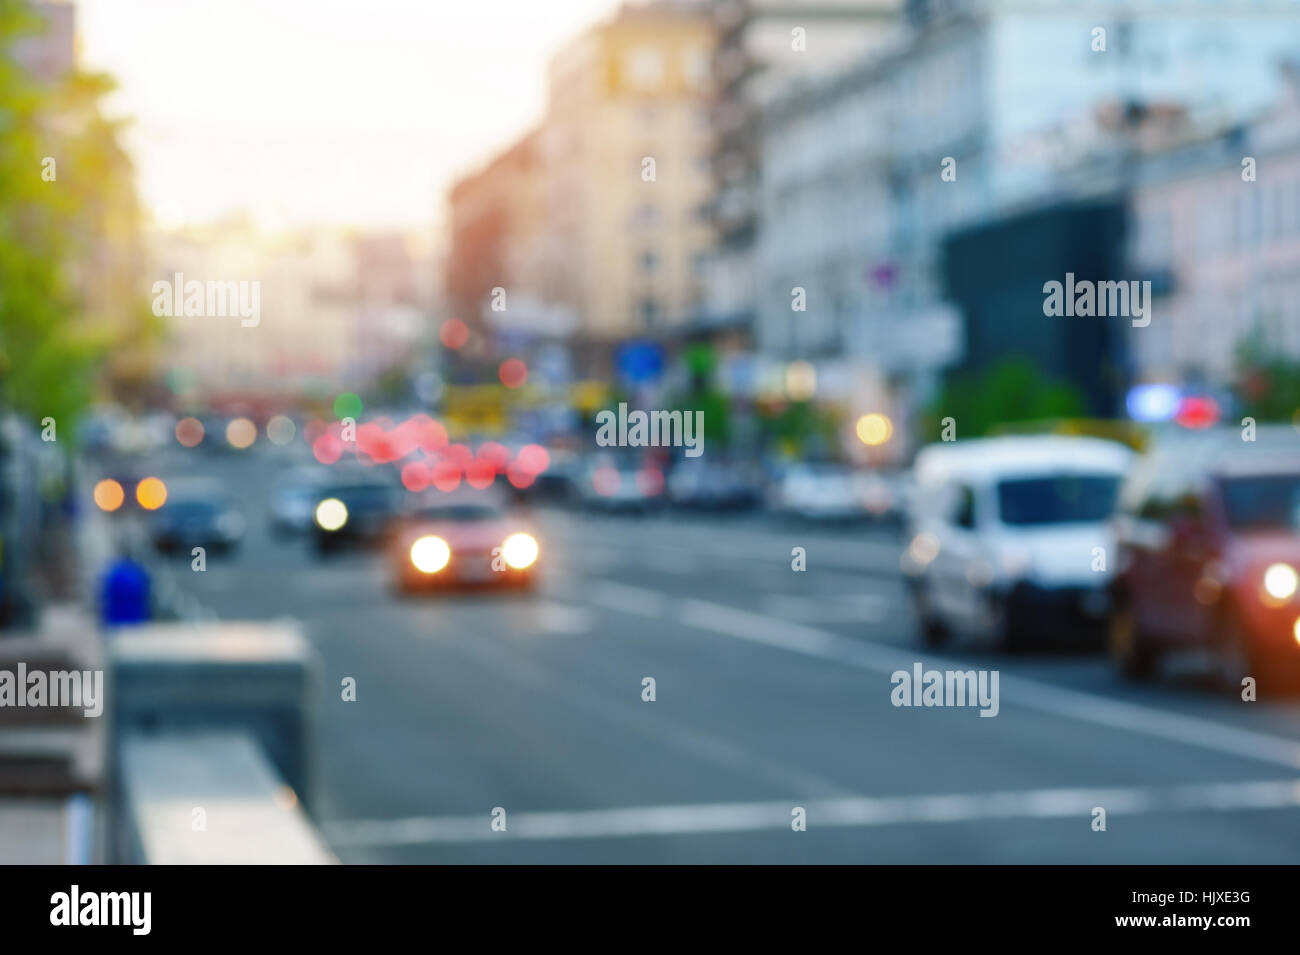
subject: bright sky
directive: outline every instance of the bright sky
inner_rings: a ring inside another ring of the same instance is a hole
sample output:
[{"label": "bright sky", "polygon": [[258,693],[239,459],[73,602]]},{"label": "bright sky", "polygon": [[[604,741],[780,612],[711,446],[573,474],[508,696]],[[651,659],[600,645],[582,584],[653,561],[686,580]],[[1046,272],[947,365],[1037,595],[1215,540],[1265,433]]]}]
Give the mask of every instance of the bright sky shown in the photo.
[{"label": "bright sky", "polygon": [[136,162],[139,191],[162,226],[206,221],[230,211],[246,210],[268,228],[318,223],[427,228],[440,218],[446,185],[522,133],[542,115],[547,60],[566,40],[615,10],[618,0],[76,0],[81,58],[87,68],[112,73],[122,88],[109,103],[112,114],[135,117],[128,143]]}]

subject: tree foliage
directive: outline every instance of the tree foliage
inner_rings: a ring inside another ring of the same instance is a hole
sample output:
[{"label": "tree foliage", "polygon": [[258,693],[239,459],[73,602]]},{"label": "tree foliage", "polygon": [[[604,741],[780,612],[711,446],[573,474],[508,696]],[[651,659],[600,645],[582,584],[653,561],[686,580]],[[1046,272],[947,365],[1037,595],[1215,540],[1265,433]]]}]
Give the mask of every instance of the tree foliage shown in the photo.
[{"label": "tree foliage", "polygon": [[[142,256],[137,239],[139,222],[130,161],[120,143],[121,125],[104,118],[100,102],[113,85],[106,77],[74,72],[51,84],[33,81],[16,62],[12,51],[19,39],[43,28],[42,21],[16,0],[0,0],[0,405],[32,419],[53,415],[69,435],[77,413],[93,394],[101,369],[115,378],[140,379],[150,372],[136,367],[158,332],[143,292]],[[53,159],[54,181],[42,175]],[[119,361],[104,365],[110,354]]]},{"label": "tree foliage", "polygon": [[924,429],[929,440],[939,439],[944,417],[955,418],[961,435],[971,437],[983,436],[999,425],[1057,418],[1072,418],[1084,414],[1086,405],[1083,395],[1070,385],[1048,379],[1029,361],[1022,359],[1006,359],[977,374],[956,375],[946,382],[937,401],[932,404],[924,420]]}]

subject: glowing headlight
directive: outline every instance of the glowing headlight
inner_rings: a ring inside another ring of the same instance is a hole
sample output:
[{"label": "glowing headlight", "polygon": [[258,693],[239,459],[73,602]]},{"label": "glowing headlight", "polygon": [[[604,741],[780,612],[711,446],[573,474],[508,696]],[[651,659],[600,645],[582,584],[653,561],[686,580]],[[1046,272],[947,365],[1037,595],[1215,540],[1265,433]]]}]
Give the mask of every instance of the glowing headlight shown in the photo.
[{"label": "glowing headlight", "polygon": [[922,533],[915,536],[909,546],[908,553],[912,560],[919,566],[926,566],[936,558],[940,549],[940,542],[935,535],[928,533]]},{"label": "glowing headlight", "polygon": [[502,549],[502,555],[509,566],[515,569],[522,569],[526,568],[535,562],[539,553],[539,547],[537,542],[531,535],[524,533],[516,533],[507,538],[504,542]]},{"label": "glowing headlight", "polygon": [[1291,597],[1296,591],[1300,580],[1295,569],[1288,564],[1276,563],[1271,565],[1266,569],[1263,580],[1264,591],[1275,600],[1285,600]]},{"label": "glowing headlight", "polygon": [[327,531],[335,531],[343,527],[348,519],[347,509],[343,502],[334,497],[320,501],[315,510],[315,520],[319,527]]},{"label": "glowing headlight", "polygon": [[451,553],[448,543],[439,537],[430,535],[417,539],[411,546],[409,554],[412,564],[420,571],[427,574],[435,573],[443,569],[450,560]]}]

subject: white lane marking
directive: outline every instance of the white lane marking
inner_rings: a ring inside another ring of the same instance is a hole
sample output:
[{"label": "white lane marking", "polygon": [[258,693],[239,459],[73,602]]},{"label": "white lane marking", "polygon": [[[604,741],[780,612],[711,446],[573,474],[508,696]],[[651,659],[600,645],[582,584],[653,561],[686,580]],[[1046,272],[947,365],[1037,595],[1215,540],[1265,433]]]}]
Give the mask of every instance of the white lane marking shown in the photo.
[{"label": "white lane marking", "polygon": [[322,823],[326,838],[332,849],[360,847],[479,842],[493,840],[549,840],[789,829],[796,804],[806,809],[808,828],[956,823],[1024,818],[1046,819],[1076,817],[1083,826],[1095,806],[1105,806],[1108,816],[1168,811],[1238,811],[1300,807],[1300,781],[1291,779],[1224,783],[1203,783],[1164,787],[1134,787],[1046,789],[889,797],[849,797],[804,801],[775,801],[634,807],[618,809],[516,813],[509,815],[505,832],[492,832],[490,815],[335,821]]},{"label": "white lane marking", "polygon": [[592,582],[587,594],[588,599],[592,603],[605,608],[657,618],[662,616],[668,605],[668,599],[663,593],[604,580]]},{"label": "white lane marking", "polygon": [[[1152,736],[1190,746],[1300,770],[1300,741],[1121,701],[1003,673],[999,676],[1001,704],[1028,708],[1110,728]],[[964,670],[978,667],[965,662],[889,647],[859,638],[844,637],[828,631],[698,599],[680,601],[679,622],[692,627],[824,659],[888,675],[898,670],[909,670],[918,659],[929,668]],[[617,584],[626,605],[639,604],[638,613],[647,614],[650,606],[669,607],[666,596],[657,591]],[[625,609],[612,602],[605,606]]]},{"label": "white lane marking", "polygon": [[538,629],[548,633],[579,635],[588,633],[592,630],[595,616],[589,609],[548,601],[538,601],[533,608],[534,616]]},{"label": "white lane marking", "polygon": [[877,594],[857,594],[789,595],[774,594],[766,596],[760,604],[764,613],[806,622],[832,623],[849,622],[876,623],[886,619],[887,598]]}]

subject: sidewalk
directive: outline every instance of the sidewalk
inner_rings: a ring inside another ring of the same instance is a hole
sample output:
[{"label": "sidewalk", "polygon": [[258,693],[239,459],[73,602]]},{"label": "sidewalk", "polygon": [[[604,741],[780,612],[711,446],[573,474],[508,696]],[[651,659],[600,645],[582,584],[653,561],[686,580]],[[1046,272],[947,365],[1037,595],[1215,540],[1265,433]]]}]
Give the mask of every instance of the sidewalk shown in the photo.
[{"label": "sidewalk", "polygon": [[[103,789],[105,774],[106,716],[86,717],[82,708],[73,707],[0,705],[0,864],[59,864],[92,862],[95,802]],[[77,602],[49,604],[42,609],[32,630],[0,633],[0,671],[9,671],[16,685],[20,664],[27,674],[56,671],[104,671],[103,646],[93,611],[97,574],[111,554],[111,537],[105,520],[98,514],[87,515],[76,534]]]}]

